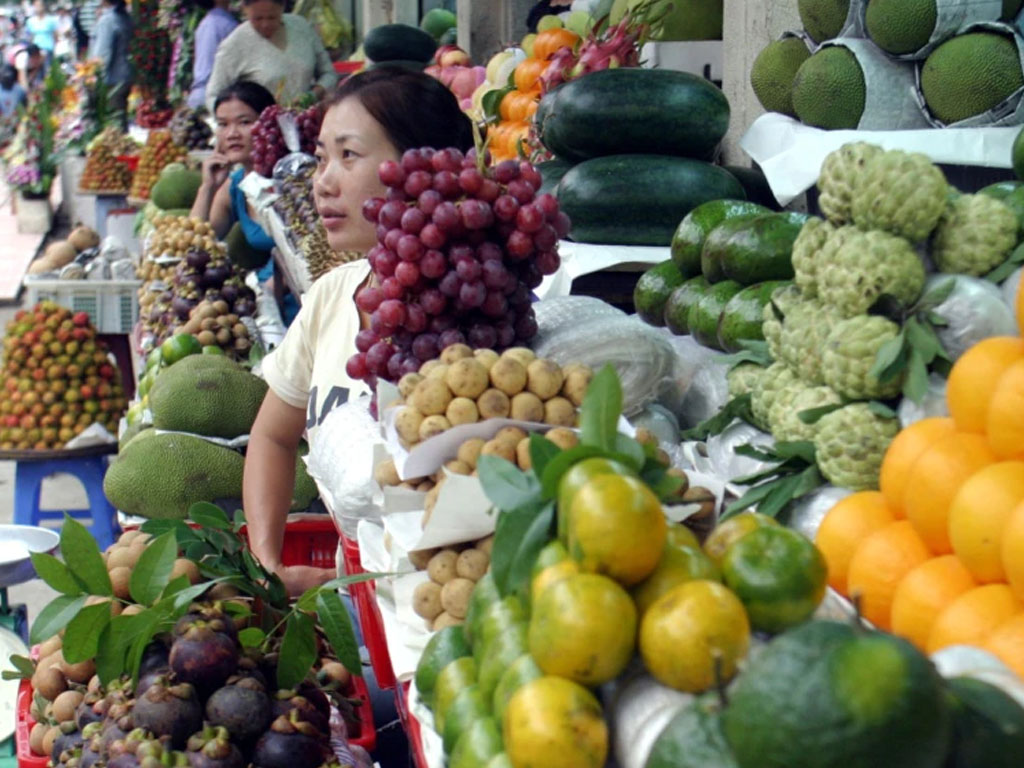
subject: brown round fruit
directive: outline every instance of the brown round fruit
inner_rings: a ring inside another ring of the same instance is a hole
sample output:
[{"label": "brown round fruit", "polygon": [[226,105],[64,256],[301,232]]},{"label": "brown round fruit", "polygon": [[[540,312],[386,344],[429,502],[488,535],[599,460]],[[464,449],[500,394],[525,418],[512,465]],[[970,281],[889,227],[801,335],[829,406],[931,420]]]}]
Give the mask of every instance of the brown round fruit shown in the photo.
[{"label": "brown round fruit", "polygon": [[53,702],[53,710],[54,718],[59,722],[63,722],[73,720],[75,716],[75,711],[82,701],[85,696],[79,691],[69,690],[60,694]]},{"label": "brown round fruit", "polygon": [[114,595],[118,598],[123,600],[127,600],[131,599],[130,591],[129,587],[131,575],[131,568],[124,566],[120,566],[111,569],[109,573],[110,578]]},{"label": "brown round fruit", "polygon": [[198,584],[202,579],[198,565],[192,561],[184,558],[175,559],[171,573],[171,581],[182,576],[186,576],[192,585]]}]

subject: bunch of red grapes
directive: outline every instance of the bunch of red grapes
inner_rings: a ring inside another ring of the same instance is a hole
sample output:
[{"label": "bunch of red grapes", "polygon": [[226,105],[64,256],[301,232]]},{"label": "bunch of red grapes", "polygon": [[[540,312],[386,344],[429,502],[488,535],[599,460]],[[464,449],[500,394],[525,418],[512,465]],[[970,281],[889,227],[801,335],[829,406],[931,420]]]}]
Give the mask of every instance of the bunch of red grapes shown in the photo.
[{"label": "bunch of red grapes", "polygon": [[272,105],[263,110],[252,131],[252,154],[255,170],[264,177],[271,178],[275,164],[289,152],[282,130],[279,118],[293,117],[298,128],[300,141],[300,151],[310,155],[314,154],[323,116],[322,108],[318,104],[304,110],[289,110],[276,105]]},{"label": "bunch of red grapes", "polygon": [[465,156],[456,148],[406,150],[400,162],[386,161],[379,166],[379,179],[388,187],[387,198],[371,198],[363,204],[363,217],[377,225],[378,244],[366,254],[377,282],[360,290],[354,298],[359,309],[370,314],[370,327],[359,332],[356,339],[357,352],[345,364],[348,376],[373,384],[377,377],[396,382],[403,374],[417,371],[422,362],[436,358],[444,347],[461,342],[476,348],[501,349],[530,340],[538,330],[531,303],[531,290],[559,269],[558,240],[568,234],[571,223],[552,194],[535,195],[541,184],[540,174],[530,163],[510,160],[485,169],[478,167],[475,150]]}]

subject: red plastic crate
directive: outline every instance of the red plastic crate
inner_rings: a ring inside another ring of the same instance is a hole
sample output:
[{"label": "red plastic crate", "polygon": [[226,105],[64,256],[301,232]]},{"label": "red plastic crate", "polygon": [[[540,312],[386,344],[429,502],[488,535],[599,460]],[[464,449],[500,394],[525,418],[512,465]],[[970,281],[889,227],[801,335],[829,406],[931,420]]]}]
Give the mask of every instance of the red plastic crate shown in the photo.
[{"label": "red plastic crate", "polygon": [[397,689],[401,694],[397,697],[399,701],[399,714],[405,728],[415,768],[428,768],[428,764],[423,751],[421,735],[421,727],[418,719],[410,715],[408,706],[409,684],[405,683]]},{"label": "red plastic crate", "polygon": [[332,519],[327,514],[323,518],[294,520],[286,523],[282,552],[282,562],[285,566],[304,565],[322,568],[336,568],[336,557],[339,535]]},{"label": "red plastic crate", "polygon": [[[387,646],[383,621],[375,596],[375,584],[371,581],[349,585],[349,591],[359,616],[363,637],[378,686],[383,690],[394,688],[396,681]],[[342,535],[341,539],[345,570],[348,575],[363,573],[358,543]]]},{"label": "red plastic crate", "polygon": [[31,713],[33,690],[28,680],[22,680],[19,686],[16,702],[16,727],[15,731],[16,753],[18,768],[46,768],[49,758],[48,756],[38,756],[32,753],[30,747],[30,733],[35,723]]}]

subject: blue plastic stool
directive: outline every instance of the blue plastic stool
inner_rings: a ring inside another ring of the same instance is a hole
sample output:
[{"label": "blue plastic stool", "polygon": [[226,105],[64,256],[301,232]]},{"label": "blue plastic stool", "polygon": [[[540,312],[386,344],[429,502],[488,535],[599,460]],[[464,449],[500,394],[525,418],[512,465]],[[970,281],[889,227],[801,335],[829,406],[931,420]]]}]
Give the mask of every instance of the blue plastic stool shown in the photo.
[{"label": "blue plastic stool", "polygon": [[[14,523],[41,526],[46,520],[63,520],[65,512],[73,518],[92,520],[90,530],[102,551],[113,543],[120,530],[116,518],[116,510],[107,500],[103,491],[103,480],[106,469],[106,454],[78,457],[56,458],[17,461],[15,473],[15,496]],[[39,506],[42,484],[46,478],[57,473],[66,473],[74,476],[84,485],[90,508],[71,510],[41,510]]]}]

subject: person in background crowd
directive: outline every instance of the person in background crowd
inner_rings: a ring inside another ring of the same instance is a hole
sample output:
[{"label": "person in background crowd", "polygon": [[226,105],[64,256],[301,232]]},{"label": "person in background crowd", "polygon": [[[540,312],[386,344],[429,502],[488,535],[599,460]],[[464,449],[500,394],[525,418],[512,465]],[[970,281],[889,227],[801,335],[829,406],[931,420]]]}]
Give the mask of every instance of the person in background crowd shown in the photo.
[{"label": "person in background crowd", "polygon": [[101,0],[83,0],[76,9],[79,20],[87,39],[91,39],[95,32],[95,27],[99,14]]},{"label": "person in background crowd", "polygon": [[281,104],[289,104],[300,96],[311,91],[320,99],[336,85],[338,76],[318,34],[305,18],[284,12],[284,0],[242,0],[248,20],[236,28],[221,44],[217,52],[206,92],[207,104],[211,105],[217,94],[230,83],[242,80],[256,82],[267,88]]},{"label": "person in background crowd", "polygon": [[31,41],[43,52],[48,61],[53,59],[58,29],[58,22],[55,16],[49,13],[44,0],[35,0],[33,14],[27,18],[25,23],[27,31],[31,37]]},{"label": "person in background crowd", "polygon": [[122,124],[126,124],[127,116],[127,101],[133,78],[132,68],[128,58],[128,49],[132,34],[132,21],[125,4],[125,0],[103,0],[103,10],[96,24],[89,56],[100,59],[102,63],[104,81],[109,91],[108,100],[111,110],[122,113]]},{"label": "person in background crowd", "polygon": [[72,23],[76,58],[80,60],[86,58],[89,45],[89,34],[86,30],[82,19],[83,11],[83,5],[77,5],[72,12]]},{"label": "person in background crowd", "polygon": [[75,46],[73,24],[69,8],[66,6],[62,6],[58,9],[57,16],[57,23],[56,40],[54,50],[54,57],[60,60],[66,60],[74,58],[76,49]]},{"label": "person in background crowd", "polygon": [[[206,102],[206,87],[212,73],[215,57],[221,42],[231,34],[238,25],[238,20],[227,10],[231,0],[213,0],[212,8],[210,8],[196,29],[194,47],[193,84],[187,99],[188,106],[194,109],[204,106]],[[205,0],[201,5],[209,6],[209,0]]]},{"label": "person in background crowd", "polygon": [[26,92],[30,92],[41,85],[45,79],[46,63],[45,57],[41,50],[34,44],[28,44],[13,54],[11,62],[18,74],[18,82]]},{"label": "person in background crowd", "polygon": [[4,65],[0,71],[0,118],[9,118],[15,115],[19,106],[25,105],[28,95],[18,82],[17,71],[11,65]]}]

